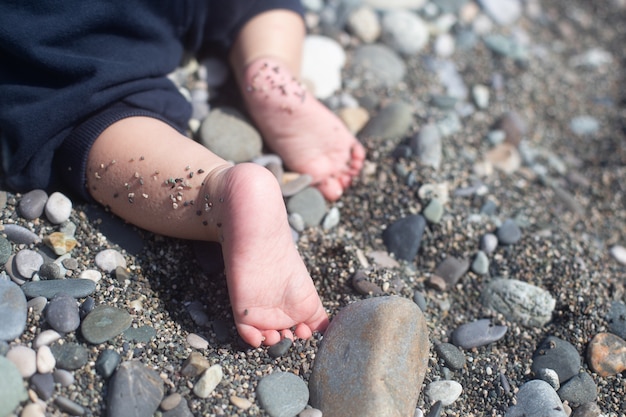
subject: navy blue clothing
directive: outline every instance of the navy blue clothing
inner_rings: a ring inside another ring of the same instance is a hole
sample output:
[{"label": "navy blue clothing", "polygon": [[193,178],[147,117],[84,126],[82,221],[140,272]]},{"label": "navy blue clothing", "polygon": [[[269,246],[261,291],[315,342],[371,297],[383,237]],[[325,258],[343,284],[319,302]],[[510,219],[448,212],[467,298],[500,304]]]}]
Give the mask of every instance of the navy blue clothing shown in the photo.
[{"label": "navy blue clothing", "polygon": [[64,0],[1,0],[0,5],[0,137],[3,174],[8,185],[18,191],[50,187],[55,171],[68,182],[73,190],[86,196],[84,185],[87,156],[92,143],[105,128],[123,118],[142,115],[161,119],[181,131],[185,131],[192,108],[166,76],[179,65],[185,51],[196,52],[207,43],[213,43],[227,50],[245,22],[263,11],[280,8],[302,13],[300,2],[295,0]]}]

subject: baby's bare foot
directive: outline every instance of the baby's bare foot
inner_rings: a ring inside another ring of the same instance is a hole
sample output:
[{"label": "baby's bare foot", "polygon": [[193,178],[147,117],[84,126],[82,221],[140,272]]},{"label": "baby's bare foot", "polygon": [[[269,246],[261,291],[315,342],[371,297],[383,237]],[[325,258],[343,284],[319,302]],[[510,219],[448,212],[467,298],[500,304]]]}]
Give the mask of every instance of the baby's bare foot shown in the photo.
[{"label": "baby's bare foot", "polygon": [[240,164],[209,176],[205,187],[212,200],[224,256],[226,274],[235,323],[242,338],[252,346],[271,345],[277,342],[283,337],[294,338],[291,329],[295,327],[295,336],[309,339],[313,331],[323,331],[328,323],[328,318],[309,274],[292,240],[285,209],[278,184],[269,170],[253,164]]},{"label": "baby's bare foot", "polygon": [[315,183],[326,198],[333,201],[339,198],[362,168],[365,157],[365,149],[337,117],[302,86],[285,65],[271,59],[261,59],[252,63],[245,71],[243,92],[248,109],[269,147],[281,157],[288,168],[298,172],[311,175]]}]

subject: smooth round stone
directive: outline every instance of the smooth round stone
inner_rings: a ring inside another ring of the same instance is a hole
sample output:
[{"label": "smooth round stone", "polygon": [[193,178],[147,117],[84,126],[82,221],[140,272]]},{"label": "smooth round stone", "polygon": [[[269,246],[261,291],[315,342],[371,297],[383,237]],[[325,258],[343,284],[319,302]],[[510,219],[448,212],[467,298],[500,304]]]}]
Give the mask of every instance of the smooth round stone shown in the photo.
[{"label": "smooth round stone", "polygon": [[0,375],[3,375],[0,379],[0,415],[5,416],[13,415],[12,414],[20,402],[24,401],[28,398],[27,393],[24,387],[22,377],[17,367],[11,361],[0,355]]},{"label": "smooth round stone", "polygon": [[427,307],[427,303],[423,293],[417,290],[413,292],[413,300],[418,306],[422,312],[425,312]]},{"label": "smooth round stone", "polygon": [[33,312],[35,314],[39,314],[43,313],[48,301],[45,297],[39,296],[28,300],[27,304],[28,310]]},{"label": "smooth round stone", "polygon": [[101,352],[95,364],[95,368],[98,373],[107,380],[114,373],[121,360],[121,358],[119,354],[113,350],[108,349]]},{"label": "smooth round stone", "polygon": [[89,353],[87,349],[81,345],[76,343],[66,343],[62,344],[55,344],[51,346],[51,350],[55,358],[57,368],[61,369],[70,370],[68,371],[79,369],[87,363],[89,358]]},{"label": "smooth round stone", "polygon": [[77,269],[78,269],[79,265],[78,261],[76,259],[72,258],[66,258],[61,261],[62,266],[69,270],[73,271]]},{"label": "smooth round stone", "polygon": [[394,254],[397,259],[401,259],[410,262],[415,258],[420,247],[423,234],[426,227],[426,221],[422,215],[409,215],[396,221],[388,226],[383,232],[382,237],[388,252]]},{"label": "smooth round stone", "polygon": [[497,230],[496,235],[500,244],[507,245],[511,245],[516,243],[520,240],[522,235],[519,227],[516,222],[512,219],[506,219],[502,224]]},{"label": "smooth round stone", "polygon": [[392,141],[396,142],[403,138],[410,128],[413,122],[413,106],[403,101],[397,100],[382,108],[375,116],[371,118],[358,136],[376,138],[383,141]]},{"label": "smooth round stone", "polygon": [[105,342],[115,337],[123,332],[130,327],[132,320],[130,314],[126,311],[115,307],[104,305],[100,305],[88,314],[84,319],[81,325],[81,331],[83,336],[89,343],[96,344]]},{"label": "smooth round stone", "polygon": [[618,245],[617,245],[610,247],[610,253],[613,258],[621,264],[626,265],[626,248],[622,246]]},{"label": "smooth round stone", "polygon": [[323,417],[323,415],[322,411],[314,408],[307,408],[298,414],[298,417]]},{"label": "smooth round stone", "polygon": [[338,42],[331,38],[325,36],[315,35],[307,35],[304,41],[303,48],[301,78],[312,85],[312,89],[316,97],[322,99],[326,99],[332,96],[335,92],[342,87],[341,72],[346,60],[346,54],[343,48]]},{"label": "smooth round stone", "polygon": [[12,282],[4,279],[0,279],[0,341],[10,341],[20,336],[23,332],[26,325],[27,315],[27,303],[24,294],[19,286]]},{"label": "smooth round stone", "polygon": [[245,398],[239,397],[233,395],[229,398],[230,402],[234,405],[239,409],[246,410],[252,407],[253,403],[249,400]]},{"label": "smooth round stone", "polygon": [[424,217],[429,223],[433,223],[435,224],[439,223],[444,213],[444,206],[436,199],[432,199],[425,208],[422,213]]},{"label": "smooth round stone", "polygon": [[126,261],[124,257],[119,251],[112,249],[105,249],[97,254],[95,258],[95,262],[97,266],[108,273],[110,273],[118,267],[126,268],[127,266]]},{"label": "smooth round stone", "polygon": [[[45,405],[37,403],[30,403],[25,405],[20,414],[20,417],[46,417],[45,409]],[[1,409],[0,412],[1,414]]]},{"label": "smooth round stone", "polygon": [[50,373],[55,369],[56,361],[49,346],[44,345],[37,348],[37,355],[36,359],[37,371],[42,374]]},{"label": "smooth round stone", "polygon": [[577,349],[570,343],[564,340],[554,336],[547,336],[538,346],[533,355],[533,361],[531,369],[536,373],[543,368],[548,368],[552,369],[558,374],[560,384],[562,384],[574,376],[580,371],[581,359]]},{"label": "smooth round stone", "polygon": [[59,384],[63,387],[67,387],[75,383],[75,379],[73,373],[67,370],[61,369],[57,369],[53,371],[53,375],[55,382]]},{"label": "smooth round stone", "polygon": [[305,382],[299,377],[291,373],[285,372],[275,372],[264,377],[259,381],[256,392],[257,398],[263,409],[272,417],[293,417],[302,411],[308,403],[309,395],[309,390]]},{"label": "smooth round stone", "polygon": [[108,414],[112,416],[124,417],[139,416],[152,416],[157,409],[163,398],[164,392],[163,381],[157,372],[138,361],[133,360],[122,363],[117,370],[110,381],[109,392],[107,397],[108,409]]},{"label": "smooth round stone", "polygon": [[37,369],[36,362],[36,352],[31,348],[21,345],[17,345],[10,348],[5,357],[14,364],[24,379],[29,378],[36,373]]},{"label": "smooth round stone", "polygon": [[57,331],[50,329],[43,331],[37,335],[33,341],[33,348],[37,349],[43,346],[48,346],[60,339],[61,339],[61,335]]},{"label": "smooth round stone", "polygon": [[42,279],[59,279],[63,278],[64,274],[62,273],[61,269],[58,264],[54,263],[44,263],[39,270],[39,277]]},{"label": "smooth round stone", "polygon": [[571,404],[584,404],[590,402],[595,401],[597,397],[597,387],[595,382],[589,374],[585,372],[580,372],[565,383],[557,392],[562,401],[567,401]]},{"label": "smooth round stone", "polygon": [[81,416],[85,414],[85,410],[82,406],[71,400],[65,397],[61,396],[57,396],[54,401],[54,404],[62,411],[72,416]]},{"label": "smooth round stone", "polygon": [[363,270],[357,270],[353,275],[351,281],[353,287],[359,294],[364,295],[371,295],[376,296],[383,295],[384,291],[377,285],[369,280],[367,276]]},{"label": "smooth round stone", "polygon": [[199,301],[191,301],[186,307],[188,313],[195,324],[199,326],[204,327],[209,326],[210,322],[209,318],[205,310],[204,304]]},{"label": "smooth round stone", "polygon": [[296,232],[301,232],[305,230],[306,225],[303,218],[302,217],[299,213],[290,213],[288,217],[288,221],[290,225]]},{"label": "smooth round stone", "polygon": [[618,374],[626,370],[626,341],[618,336],[611,333],[598,333],[590,342],[587,349],[587,362],[590,368],[601,377],[605,377]]},{"label": "smooth round stone", "polygon": [[327,231],[333,229],[339,224],[340,220],[340,213],[339,209],[334,205],[325,215],[322,224],[322,228]]},{"label": "smooth round stone", "polygon": [[15,269],[21,276],[27,279],[31,279],[35,273],[37,273],[44,262],[43,257],[38,252],[28,249],[23,249],[16,254],[14,259]]},{"label": "smooth round stone", "polygon": [[466,363],[466,359],[464,354],[454,345],[450,343],[439,343],[435,345],[435,350],[440,358],[444,361],[447,367],[453,370],[459,370],[463,368]]},{"label": "smooth round stone", "polygon": [[398,52],[405,55],[413,55],[420,51],[428,44],[429,38],[429,29],[425,22],[415,13],[407,10],[397,9],[385,13],[381,21],[382,29],[381,40]]},{"label": "smooth round stone", "polygon": [[60,280],[51,280],[28,282],[24,284],[21,288],[24,293],[28,298],[43,297],[50,299],[56,295],[62,293],[69,295],[75,298],[82,298],[92,294],[96,288],[95,282],[84,279],[62,279]]},{"label": "smooth round stone", "polygon": [[79,276],[79,278],[84,279],[90,280],[96,283],[100,281],[102,277],[102,273],[101,272],[94,269],[89,269],[82,271]]},{"label": "smooth round stone", "polygon": [[52,328],[60,333],[68,333],[72,332],[78,328],[80,324],[79,308],[76,299],[69,295],[61,293],[56,295],[49,301],[45,311],[46,315],[46,319]]},{"label": "smooth round stone", "polygon": [[349,31],[358,38],[365,43],[372,43],[381,35],[381,25],[377,14],[371,7],[365,6],[361,6],[352,11],[348,17],[346,24]]},{"label": "smooth round stone", "polygon": [[181,394],[177,393],[173,393],[165,397],[162,401],[160,405],[160,408],[164,411],[169,411],[177,407],[182,400],[183,398]]},{"label": "smooth round stone", "polygon": [[183,398],[174,409],[167,411],[162,412],[162,417],[195,417],[189,408],[187,400]]},{"label": "smooth round stone", "polygon": [[556,392],[547,382],[540,380],[532,380],[522,385],[516,396],[516,404],[510,407],[506,412],[505,417],[567,417],[567,413],[564,410],[563,404]]},{"label": "smooth round stone", "polygon": [[484,110],[489,106],[490,92],[487,86],[481,84],[477,84],[472,87],[472,98],[474,102],[478,108]]},{"label": "smooth round stone", "polygon": [[199,350],[207,349],[209,345],[209,343],[206,339],[199,335],[194,333],[190,333],[186,338],[187,343],[192,347],[196,349],[201,349]]},{"label": "smooth round stone", "polygon": [[72,203],[70,199],[63,194],[59,192],[53,192],[49,197],[45,205],[45,212],[46,216],[51,223],[56,224],[60,224],[68,220],[71,214],[72,207]]},{"label": "smooth round stone", "polygon": [[32,220],[38,218],[43,214],[46,203],[48,199],[48,194],[43,190],[39,189],[35,189],[23,195],[19,203],[18,209],[21,216],[22,217],[27,220]]},{"label": "smooth round stone", "polygon": [[294,178],[288,181],[287,182],[285,178],[281,183],[281,192],[284,197],[290,197],[298,193],[308,187],[312,184],[312,177],[307,174],[301,174],[303,175],[298,175]]},{"label": "smooth round stone", "polygon": [[80,306],[79,310],[81,315],[81,319],[83,318],[92,311],[95,307],[95,299],[91,297],[87,297]]},{"label": "smooth round stone", "polygon": [[424,393],[431,403],[440,402],[444,406],[450,405],[456,401],[463,391],[461,384],[455,381],[449,380],[443,380],[439,381],[435,381],[428,384],[425,389]]},{"label": "smooth round stone", "polygon": [[10,257],[12,253],[12,245],[7,239],[2,236],[0,236],[0,265],[2,265],[6,264]]},{"label": "smooth round stone", "polygon": [[488,273],[489,267],[489,259],[486,254],[482,251],[478,251],[476,254],[474,259],[471,264],[470,269],[475,273],[479,275],[484,275]]},{"label": "smooth round stone", "polygon": [[470,263],[468,259],[460,259],[452,256],[448,256],[440,263],[439,263],[432,276],[439,277],[445,284],[445,288],[452,288],[469,269]]},{"label": "smooth round stone", "polygon": [[41,239],[38,235],[22,226],[17,225],[13,224],[4,224],[2,230],[9,240],[17,244],[21,244],[28,245],[35,244],[41,242]]},{"label": "smooth round stone", "polygon": [[41,373],[36,373],[30,378],[30,382],[31,386],[37,394],[42,400],[46,401],[51,398],[54,392],[54,376],[50,373],[43,374]]},{"label": "smooth round stone", "polygon": [[289,349],[293,343],[291,339],[287,338],[284,338],[277,343],[271,346],[268,350],[268,354],[273,358],[277,358],[283,356]]},{"label": "smooth round stone", "polygon": [[262,154],[262,140],[259,133],[237,109],[227,107],[213,109],[203,121],[200,128],[200,143],[218,155],[225,159],[236,163],[250,161]]},{"label": "smooth round stone", "polygon": [[287,202],[287,209],[289,213],[297,213],[301,215],[305,223],[309,227],[315,227],[319,225],[327,211],[326,201],[320,191],[312,187],[308,187],[290,198]]},{"label": "smooth round stone", "polygon": [[615,334],[621,338],[626,340],[626,306],[623,302],[617,301],[611,302],[611,306],[607,316],[608,327],[610,332]]},{"label": "smooth round stone", "polygon": [[427,124],[421,128],[418,134],[413,137],[410,143],[410,146],[413,151],[418,157],[421,164],[438,170],[441,164],[442,156],[442,140],[440,132],[437,126],[433,124]]},{"label": "smooth round stone", "polygon": [[573,118],[570,122],[570,128],[575,135],[582,136],[587,136],[595,134],[600,128],[600,124],[598,120],[594,117],[586,115],[582,115]]},{"label": "smooth round stone", "polygon": [[480,248],[486,255],[493,253],[497,247],[498,243],[498,239],[496,235],[491,233],[486,233],[481,237],[480,244]]},{"label": "smooth round stone", "polygon": [[552,313],[556,304],[556,300],[551,296],[549,292],[540,288],[522,281],[511,279],[496,279],[488,283],[481,295],[482,302],[486,307],[491,308],[502,314],[509,320],[514,321],[528,327],[540,327],[549,322],[552,318]]},{"label": "smooth round stone", "polygon": [[467,349],[486,345],[498,341],[506,334],[508,327],[506,326],[499,326],[493,325],[489,319],[481,319],[469,323],[463,324],[453,331],[451,338],[454,345]]},{"label": "smooth round stone", "polygon": [[352,65],[355,67],[355,71],[367,79],[367,82],[372,84],[372,87],[393,87],[403,80],[406,74],[406,65],[400,56],[390,48],[381,44],[369,44],[358,47],[355,51],[351,61]]},{"label": "smooth round stone", "polygon": [[214,391],[217,386],[221,381],[223,377],[223,373],[222,368],[219,364],[215,364],[210,367],[204,371],[198,380],[194,385],[193,390],[194,394],[200,398],[208,398],[210,394]]}]

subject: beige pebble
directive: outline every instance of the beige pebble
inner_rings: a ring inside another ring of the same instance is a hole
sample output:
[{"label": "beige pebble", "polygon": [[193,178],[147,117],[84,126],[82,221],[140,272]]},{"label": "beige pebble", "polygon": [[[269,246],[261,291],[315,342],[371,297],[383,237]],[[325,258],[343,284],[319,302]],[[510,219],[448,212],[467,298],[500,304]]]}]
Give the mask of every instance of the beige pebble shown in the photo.
[{"label": "beige pebble", "polygon": [[20,414],[20,417],[45,417],[45,405],[38,402],[36,403],[30,403],[25,406]]},{"label": "beige pebble", "polygon": [[174,394],[169,395],[163,399],[160,405],[160,408],[164,411],[169,411],[173,409],[178,406],[182,399],[182,398],[181,394],[177,393],[172,393]]},{"label": "beige pebble", "polygon": [[56,255],[63,255],[69,253],[78,243],[76,239],[61,232],[54,232],[49,235],[44,237],[44,243],[54,251]]},{"label": "beige pebble", "polygon": [[495,168],[505,173],[510,174],[516,171],[521,167],[522,161],[520,154],[516,147],[509,143],[502,143],[489,150],[485,157],[486,161],[491,163]]},{"label": "beige pebble", "polygon": [[215,364],[206,370],[202,375],[198,381],[194,384],[193,391],[195,395],[201,398],[208,398],[213,391],[221,381],[223,376],[222,368],[219,364]]},{"label": "beige pebble", "polygon": [[199,375],[203,373],[210,365],[209,361],[199,352],[192,352],[188,358],[184,361],[181,371],[181,375],[188,377],[194,377]]},{"label": "beige pebble", "polygon": [[23,378],[29,378],[36,373],[37,369],[36,362],[36,352],[32,349],[25,346],[19,345],[11,348],[6,354],[6,358],[13,362],[19,371]]},{"label": "beige pebble", "polygon": [[61,335],[54,330],[50,329],[43,331],[35,337],[32,345],[34,349],[38,349],[40,347],[45,345],[49,345],[60,339],[61,339]]},{"label": "beige pebble", "polygon": [[236,396],[235,397],[234,395],[230,397],[230,402],[239,409],[246,410],[252,406],[253,404],[250,400]]},{"label": "beige pebble", "polygon": [[189,333],[186,339],[186,340],[189,345],[194,348],[203,350],[208,348],[209,344],[207,340],[199,335],[194,333]]},{"label": "beige pebble", "polygon": [[54,356],[49,346],[43,345],[38,348],[36,360],[37,370],[39,373],[44,374],[51,373],[56,365],[56,361]]},{"label": "beige pebble", "polygon": [[338,113],[339,118],[343,121],[346,126],[351,133],[356,134],[366,125],[370,118],[368,111],[366,109],[359,107],[352,108],[345,108],[341,109]]},{"label": "beige pebble", "polygon": [[97,282],[101,280],[102,276],[102,272],[92,269],[87,269],[89,270],[85,270],[80,273],[79,278],[86,279],[90,280],[97,283]]}]

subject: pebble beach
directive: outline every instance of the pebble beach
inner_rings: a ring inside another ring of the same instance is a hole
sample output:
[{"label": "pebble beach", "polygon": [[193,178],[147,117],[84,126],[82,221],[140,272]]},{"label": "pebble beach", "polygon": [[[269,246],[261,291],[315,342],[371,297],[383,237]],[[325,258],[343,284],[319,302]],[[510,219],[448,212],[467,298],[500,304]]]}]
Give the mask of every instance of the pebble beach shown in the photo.
[{"label": "pebble beach", "polygon": [[266,165],[280,181],[295,242],[309,270],[332,321],[329,330],[308,340],[284,340],[271,347],[250,348],[236,335],[218,244],[177,240],[149,233],[124,222],[99,207],[74,198],[62,190],[0,191],[0,395],[0,416],[227,416],[314,417],[387,416],[620,417],[626,415],[626,138],[625,87],[626,1],[501,0],[305,0],[308,35],[305,46],[302,78],[307,87],[343,120],[368,150],[364,171],[339,201],[328,204],[306,176],[289,172],[280,159],[263,148],[262,139],[246,115],[224,61],[220,56],[190,57],[169,77],[194,106],[189,135],[228,160]]}]

